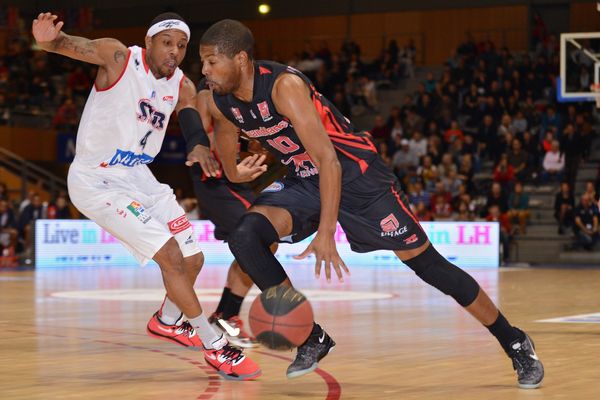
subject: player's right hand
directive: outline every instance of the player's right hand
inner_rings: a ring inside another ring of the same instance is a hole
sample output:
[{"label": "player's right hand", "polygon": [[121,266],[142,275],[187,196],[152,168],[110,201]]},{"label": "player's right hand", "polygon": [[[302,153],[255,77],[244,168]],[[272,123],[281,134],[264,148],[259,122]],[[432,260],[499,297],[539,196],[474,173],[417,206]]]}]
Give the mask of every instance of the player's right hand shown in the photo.
[{"label": "player's right hand", "polygon": [[237,177],[236,182],[249,182],[255,179],[262,174],[267,171],[267,165],[263,164],[266,158],[266,155],[262,155],[254,154],[243,159],[237,166]]},{"label": "player's right hand", "polygon": [[49,13],[40,13],[37,18],[33,20],[32,29],[32,33],[34,37],[38,43],[47,42],[53,41],[59,34],[64,23],[65,22],[59,21],[55,26],[54,22],[59,16]]},{"label": "player's right hand", "polygon": [[221,173],[219,164],[208,147],[201,145],[196,145],[188,155],[185,163],[187,166],[191,166],[195,163],[198,163],[207,177],[218,177]]}]

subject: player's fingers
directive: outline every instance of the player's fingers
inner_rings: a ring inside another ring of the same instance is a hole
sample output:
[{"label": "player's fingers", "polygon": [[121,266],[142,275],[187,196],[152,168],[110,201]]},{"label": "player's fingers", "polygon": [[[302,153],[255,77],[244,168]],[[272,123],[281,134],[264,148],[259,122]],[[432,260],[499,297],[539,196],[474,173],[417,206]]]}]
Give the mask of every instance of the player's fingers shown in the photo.
[{"label": "player's fingers", "polygon": [[65,22],[61,21],[57,23],[55,27],[58,33],[59,30],[60,31],[64,24],[64,23]]},{"label": "player's fingers", "polygon": [[264,154],[263,154],[259,156],[256,162],[257,165],[262,165],[266,159],[266,155]]},{"label": "player's fingers", "polygon": [[339,282],[343,283],[344,282],[343,275],[342,271],[337,263],[332,263],[338,278]]},{"label": "player's fingers", "polygon": [[325,263],[325,273],[327,282],[330,283],[331,281],[331,267],[329,263]]},{"label": "player's fingers", "polygon": [[351,275],[350,271],[344,262],[340,257],[339,260],[339,264],[349,277]]},{"label": "player's fingers", "polygon": [[303,252],[298,255],[294,256],[293,257],[293,258],[298,260],[306,258],[312,251],[312,247],[309,245]]},{"label": "player's fingers", "polygon": [[322,266],[322,262],[319,261],[321,260],[317,260],[315,263],[315,276],[318,280],[320,278]]}]

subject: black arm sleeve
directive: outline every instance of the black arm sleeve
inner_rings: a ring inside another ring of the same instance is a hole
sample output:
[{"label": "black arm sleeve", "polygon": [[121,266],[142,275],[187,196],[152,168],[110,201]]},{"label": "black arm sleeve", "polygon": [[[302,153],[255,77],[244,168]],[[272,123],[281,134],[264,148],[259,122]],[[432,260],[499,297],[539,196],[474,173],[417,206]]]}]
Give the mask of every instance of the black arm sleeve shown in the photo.
[{"label": "black arm sleeve", "polygon": [[198,111],[195,109],[187,106],[178,113],[179,124],[186,143],[186,149],[188,153],[198,144],[208,147],[210,147],[210,142],[199,115]]}]

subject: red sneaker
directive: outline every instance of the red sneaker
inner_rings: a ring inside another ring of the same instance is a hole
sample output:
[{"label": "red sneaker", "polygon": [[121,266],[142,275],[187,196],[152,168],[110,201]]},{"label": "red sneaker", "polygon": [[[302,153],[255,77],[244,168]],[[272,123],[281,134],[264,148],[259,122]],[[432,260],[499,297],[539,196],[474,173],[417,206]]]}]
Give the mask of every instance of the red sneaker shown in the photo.
[{"label": "red sneaker", "polygon": [[204,348],[200,339],[196,333],[195,329],[186,321],[179,324],[171,325],[167,325],[161,322],[157,311],[147,324],[147,332],[149,336],[174,343],[188,348],[194,350],[200,350]]},{"label": "red sneaker", "polygon": [[[252,380],[261,376],[262,372],[258,365],[248,357],[244,355],[242,349],[237,348],[227,344],[218,350],[212,349],[204,349],[204,358],[209,365],[217,370],[217,373],[227,380]],[[225,341],[223,336],[221,340]]]}]

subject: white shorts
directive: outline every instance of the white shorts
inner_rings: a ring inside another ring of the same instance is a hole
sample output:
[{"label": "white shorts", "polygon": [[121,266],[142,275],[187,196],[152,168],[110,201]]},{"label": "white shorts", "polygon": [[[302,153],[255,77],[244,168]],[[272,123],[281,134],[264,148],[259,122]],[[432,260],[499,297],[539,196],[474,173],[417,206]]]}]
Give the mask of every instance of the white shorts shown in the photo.
[{"label": "white shorts", "polygon": [[80,212],[92,220],[120,241],[133,255],[144,266],[172,236],[176,239],[185,258],[201,252],[194,236],[192,227],[185,215],[184,211],[177,202],[172,190],[168,185],[159,183],[145,164],[125,169],[117,169],[91,168],[79,165],[75,161],[69,169],[68,180],[68,188],[71,201]]}]

